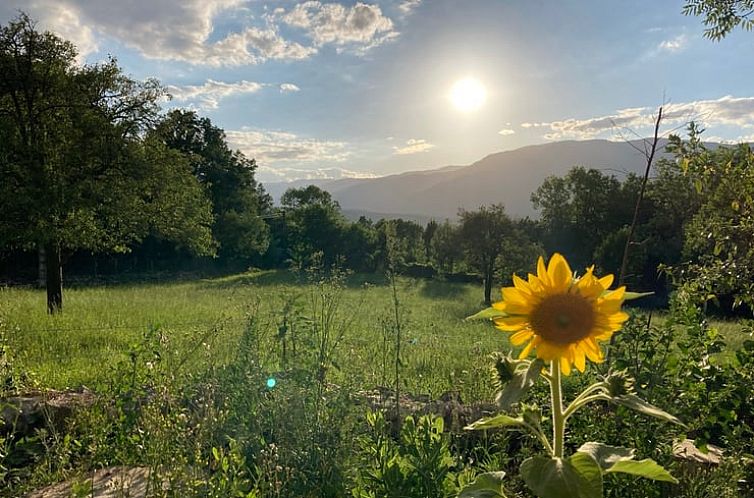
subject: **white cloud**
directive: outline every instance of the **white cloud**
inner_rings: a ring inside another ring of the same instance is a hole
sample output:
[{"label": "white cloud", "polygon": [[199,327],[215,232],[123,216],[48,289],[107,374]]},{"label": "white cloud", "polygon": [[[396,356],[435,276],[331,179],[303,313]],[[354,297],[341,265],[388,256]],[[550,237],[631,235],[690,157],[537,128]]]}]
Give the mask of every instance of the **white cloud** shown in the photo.
[{"label": "white cloud", "polygon": [[664,52],[675,53],[679,52],[683,50],[687,47],[688,43],[688,38],[685,34],[681,34],[671,39],[668,39],[663,41],[657,46],[656,50],[660,52]]},{"label": "white cloud", "polygon": [[265,85],[261,83],[244,80],[234,83],[221,82],[210,79],[202,85],[172,86],[167,87],[168,91],[177,102],[198,102],[201,109],[217,109],[220,100],[229,96],[239,94],[248,94],[255,93],[261,90]]},{"label": "white cloud", "polygon": [[325,3],[315,0],[311,0],[298,4],[288,12],[277,8],[273,17],[292,27],[304,30],[318,48],[329,43],[339,47],[350,46],[361,52],[377,46],[399,34],[394,30],[392,20],[384,16],[379,5],[373,4],[357,3],[351,7],[336,3]]},{"label": "white cloud", "polygon": [[414,9],[416,9],[422,2],[422,0],[404,0],[398,5],[398,9],[401,11],[404,16],[406,16],[412,13]]},{"label": "white cloud", "polygon": [[334,179],[353,178],[374,178],[378,177],[374,173],[368,172],[355,171],[341,168],[318,168],[312,169],[262,166],[257,169],[256,176],[259,181],[267,183],[272,182],[288,182],[296,180]]},{"label": "white cloud", "polygon": [[298,92],[301,90],[300,89],[297,85],[289,83],[282,83],[284,84],[279,85],[280,92],[283,93]]},{"label": "white cloud", "polygon": [[258,27],[245,27],[239,31],[229,33],[217,40],[210,41],[214,28],[213,19],[220,13],[233,10],[243,13],[245,0],[161,0],[149,2],[134,2],[118,0],[34,0],[30,2],[22,0],[10,0],[15,3],[0,8],[0,12],[10,19],[15,9],[23,9],[40,22],[40,27],[58,32],[78,45],[83,54],[93,53],[98,48],[94,37],[112,37],[137,50],[147,58],[182,61],[213,66],[229,66],[260,63],[269,59],[290,60],[304,59],[316,53],[317,49],[283,39],[274,26]]},{"label": "white cloud", "polygon": [[17,17],[20,11],[24,11],[31,16],[33,20],[38,21],[38,29],[49,30],[61,37],[74,43],[79,53],[79,62],[83,63],[86,56],[97,51],[98,47],[95,35],[91,27],[82,20],[76,8],[61,2],[54,2],[47,0],[37,0],[28,2],[21,2],[16,5],[9,3],[0,4],[0,23],[4,23]]},{"label": "white cloud", "polygon": [[435,145],[430,143],[423,139],[409,139],[404,146],[394,146],[393,148],[394,152],[393,153],[397,155],[405,155],[418,153],[425,152],[435,147]]},{"label": "white cloud", "polygon": [[[575,139],[590,139],[621,130],[629,129],[639,132],[651,130],[657,109],[653,107],[623,108],[610,115],[579,119],[572,118],[546,123],[523,123],[521,127],[528,128],[546,127],[551,131],[543,136],[550,140]],[[754,97],[735,98],[729,95],[715,100],[703,100],[669,105],[665,106],[663,125],[675,127],[693,119],[706,127],[721,126],[729,126],[743,128],[754,128]]]},{"label": "white cloud", "polygon": [[[117,0],[4,0],[0,6],[0,19],[11,19],[22,9],[39,21],[42,28],[55,31],[76,44],[84,56],[98,51],[98,43],[108,38],[117,40],[151,59],[184,61],[192,64],[214,66],[233,66],[257,64],[270,60],[303,60],[318,52],[319,47],[330,44],[344,50],[362,53],[397,36],[392,20],[384,15],[378,4],[357,3],[351,6],[317,1],[300,2],[290,9],[276,8],[270,13],[254,18],[247,0],[154,0],[150,2],[137,2]],[[231,14],[242,26],[223,33],[216,31],[216,17]],[[279,29],[284,26],[302,31],[308,41],[300,43],[283,37]]]},{"label": "white cloud", "polygon": [[245,127],[240,130],[225,131],[228,141],[233,148],[240,149],[247,157],[255,158],[260,165],[266,167],[283,162],[290,162],[301,163],[318,161],[341,162],[347,159],[350,155],[346,143],[299,136],[295,134],[286,132],[254,129]]},{"label": "white cloud", "polygon": [[506,128],[504,129],[502,129],[497,133],[503,136],[507,136],[515,134],[515,130]]}]

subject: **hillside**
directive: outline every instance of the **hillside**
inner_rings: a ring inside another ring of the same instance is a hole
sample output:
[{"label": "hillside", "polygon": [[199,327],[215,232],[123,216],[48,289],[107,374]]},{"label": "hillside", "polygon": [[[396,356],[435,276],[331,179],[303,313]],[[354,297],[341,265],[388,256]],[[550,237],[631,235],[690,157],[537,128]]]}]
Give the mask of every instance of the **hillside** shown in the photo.
[{"label": "hillside", "polygon": [[503,203],[512,216],[536,216],[529,197],[549,175],[563,175],[572,167],[578,165],[598,169],[621,178],[628,173],[643,173],[645,162],[643,155],[626,143],[603,140],[565,141],[523,147],[518,149],[491,154],[470,165],[406,173],[370,179],[350,179],[309,181],[305,180],[288,183],[273,183],[265,186],[276,200],[287,187],[298,187],[314,183],[330,192],[344,210],[375,213],[390,213],[416,217],[455,218],[459,208],[474,209],[482,205]]}]

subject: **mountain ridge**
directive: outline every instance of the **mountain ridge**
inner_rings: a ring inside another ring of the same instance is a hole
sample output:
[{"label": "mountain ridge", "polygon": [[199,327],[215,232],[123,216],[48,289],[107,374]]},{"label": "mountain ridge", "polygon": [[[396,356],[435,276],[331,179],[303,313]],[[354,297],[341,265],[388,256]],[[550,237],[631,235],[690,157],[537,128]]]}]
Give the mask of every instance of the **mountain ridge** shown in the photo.
[{"label": "mountain ridge", "polygon": [[[302,180],[286,183],[279,182],[264,185],[276,201],[286,188],[314,184],[328,191],[344,210],[371,213],[405,213],[407,217],[446,219],[455,219],[459,209],[475,209],[483,205],[502,203],[513,217],[536,217],[536,212],[530,202],[530,196],[549,175],[563,176],[575,165],[598,169],[621,178],[631,173],[643,174],[647,158],[634,147],[642,148],[643,140],[628,143],[594,139],[581,141],[571,140],[524,146],[516,149],[492,153],[466,166],[447,166],[435,169],[411,171],[374,178],[350,178],[331,180]],[[658,147],[662,152],[667,141],[663,139]]]}]

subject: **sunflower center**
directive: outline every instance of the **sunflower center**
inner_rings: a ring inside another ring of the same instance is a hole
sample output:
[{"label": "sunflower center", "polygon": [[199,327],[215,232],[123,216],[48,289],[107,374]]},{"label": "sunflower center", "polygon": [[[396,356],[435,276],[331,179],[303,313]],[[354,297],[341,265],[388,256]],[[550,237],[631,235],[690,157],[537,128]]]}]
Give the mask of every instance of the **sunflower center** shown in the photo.
[{"label": "sunflower center", "polygon": [[533,310],[530,315],[530,321],[533,331],[547,341],[560,345],[565,345],[573,343],[588,336],[595,323],[595,311],[592,303],[581,295],[569,293],[563,293],[545,297]]}]

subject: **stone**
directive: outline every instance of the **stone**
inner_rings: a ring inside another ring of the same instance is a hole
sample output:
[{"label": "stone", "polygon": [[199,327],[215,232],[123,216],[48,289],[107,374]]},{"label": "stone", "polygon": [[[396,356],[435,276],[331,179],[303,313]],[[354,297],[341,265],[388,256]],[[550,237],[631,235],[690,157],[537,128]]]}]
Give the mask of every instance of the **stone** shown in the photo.
[{"label": "stone", "polygon": [[145,467],[130,467],[118,466],[98,470],[88,475],[73,479],[29,493],[23,498],[68,498],[72,496],[80,496],[74,491],[86,490],[86,497],[91,498],[146,498],[150,489],[150,470]]}]

